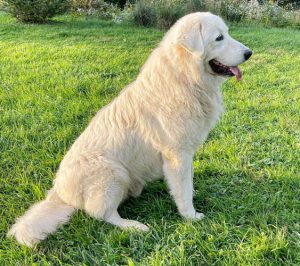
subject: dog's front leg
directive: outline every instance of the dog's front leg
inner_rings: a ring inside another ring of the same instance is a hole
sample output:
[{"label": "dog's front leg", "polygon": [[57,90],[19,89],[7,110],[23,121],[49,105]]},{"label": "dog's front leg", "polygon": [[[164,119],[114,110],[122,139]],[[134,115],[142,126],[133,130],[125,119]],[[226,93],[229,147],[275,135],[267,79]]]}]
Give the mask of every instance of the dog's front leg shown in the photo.
[{"label": "dog's front leg", "polygon": [[201,213],[197,213],[193,205],[193,168],[192,170],[193,154],[184,153],[182,154],[174,154],[166,156],[163,156],[163,168],[164,174],[170,189],[170,192],[174,198],[175,202],[180,213],[183,217],[191,219],[201,219],[205,216]]}]

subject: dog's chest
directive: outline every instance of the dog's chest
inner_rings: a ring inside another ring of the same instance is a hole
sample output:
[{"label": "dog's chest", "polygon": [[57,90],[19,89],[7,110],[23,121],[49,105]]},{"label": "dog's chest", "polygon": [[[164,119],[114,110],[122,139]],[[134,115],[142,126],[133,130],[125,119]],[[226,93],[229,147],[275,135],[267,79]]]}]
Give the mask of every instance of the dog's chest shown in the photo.
[{"label": "dog's chest", "polygon": [[185,124],[185,132],[186,138],[181,140],[187,142],[195,148],[205,141],[209,133],[213,128],[215,126],[224,110],[223,99],[222,95],[219,91],[209,97],[207,95],[206,97],[198,98],[197,108],[194,108],[190,115],[189,119],[186,119]]}]

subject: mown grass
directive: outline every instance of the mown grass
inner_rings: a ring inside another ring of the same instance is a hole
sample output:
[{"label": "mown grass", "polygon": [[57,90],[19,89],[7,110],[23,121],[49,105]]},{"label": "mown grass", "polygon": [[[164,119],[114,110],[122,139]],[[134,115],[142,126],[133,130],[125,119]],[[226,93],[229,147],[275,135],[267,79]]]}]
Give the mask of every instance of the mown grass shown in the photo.
[{"label": "mown grass", "polygon": [[242,68],[244,72],[244,80],[238,84],[233,78],[223,88],[227,110],[219,124],[210,135],[209,139],[199,150],[195,159],[195,207],[206,214],[206,219],[199,222],[189,222],[181,219],[163,181],[150,184],[139,199],[130,199],[119,208],[122,216],[150,224],[150,233],[127,232],[89,217],[83,212],[77,212],[68,224],[33,250],[19,246],[14,240],[5,238],[8,227],[31,205],[44,197],[45,193],[50,187],[55,172],[64,154],[98,109],[105,105],[127,84],[135,78],[144,61],[163,35],[161,31],[122,25],[115,25],[110,22],[93,19],[62,17],[47,25],[21,25],[2,13],[0,19],[0,223],[0,265],[233,265],[300,265],[300,259],[300,91],[300,32],[295,30],[232,25],[231,30],[232,35],[253,49],[255,54]]}]

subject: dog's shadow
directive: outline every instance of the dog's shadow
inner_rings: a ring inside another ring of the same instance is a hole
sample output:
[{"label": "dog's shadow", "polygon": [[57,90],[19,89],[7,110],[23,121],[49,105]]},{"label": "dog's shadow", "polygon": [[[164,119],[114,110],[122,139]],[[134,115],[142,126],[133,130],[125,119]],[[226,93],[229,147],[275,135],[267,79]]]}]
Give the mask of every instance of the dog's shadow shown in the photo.
[{"label": "dog's shadow", "polygon": [[[121,250],[125,249],[128,255],[139,261],[155,250],[157,241],[163,241],[167,237],[176,233],[177,228],[184,224],[190,223],[180,217],[178,213],[174,202],[168,191],[166,184],[162,181],[156,181],[147,186],[140,197],[127,199],[119,208],[120,215],[124,218],[137,220],[150,226],[150,232],[144,233],[133,231],[124,231],[109,224],[92,218],[81,211],[75,214],[68,225],[51,236],[38,247],[41,252],[50,254],[55,250],[60,250],[67,255],[70,251],[81,250],[76,256],[82,256],[77,260],[82,260],[85,255],[85,262],[100,265],[110,259],[102,255],[108,254],[110,250]],[[261,177],[253,175],[251,171],[224,170],[209,168],[195,170],[194,184],[195,188],[194,204],[196,209],[205,213],[206,218],[199,222],[191,223],[195,230],[208,230],[212,224],[225,224],[230,231],[241,226],[249,229],[254,228],[258,229],[263,224],[271,224],[282,225],[299,221],[293,204],[288,204],[294,201],[294,197],[299,198],[300,191],[299,183],[294,179],[274,180],[268,177]],[[288,221],[282,213],[291,212]],[[297,189],[297,195],[291,195],[289,191]]]}]

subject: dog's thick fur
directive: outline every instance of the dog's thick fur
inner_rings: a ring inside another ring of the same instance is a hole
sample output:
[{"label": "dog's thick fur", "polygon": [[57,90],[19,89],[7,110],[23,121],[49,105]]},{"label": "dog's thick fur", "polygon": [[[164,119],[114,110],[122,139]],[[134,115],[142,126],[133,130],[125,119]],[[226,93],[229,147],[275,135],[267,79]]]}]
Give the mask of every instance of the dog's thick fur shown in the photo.
[{"label": "dog's thick fur", "polygon": [[[53,187],[46,198],[29,209],[24,216],[18,219],[9,232],[21,243],[31,246],[44,239],[60,225],[66,222],[74,210],[82,209],[92,216],[123,228],[131,227],[147,231],[147,226],[137,221],[120,218],[117,210],[120,203],[129,196],[139,197],[145,183],[164,176],[181,215],[186,218],[201,219],[204,215],[195,211],[193,204],[193,178],[192,159],[198,146],[203,143],[223,112],[223,103],[220,86],[227,78],[216,74],[210,69],[208,61],[214,58],[227,65],[234,66],[245,61],[243,54],[247,48],[229,36],[227,27],[220,18],[209,13],[193,13],[182,18],[168,31],[159,45],[152,53],[135,81],[129,85],[108,105],[99,111],[65,156],[56,175]],[[225,39],[221,42],[214,41],[221,33]]]}]

